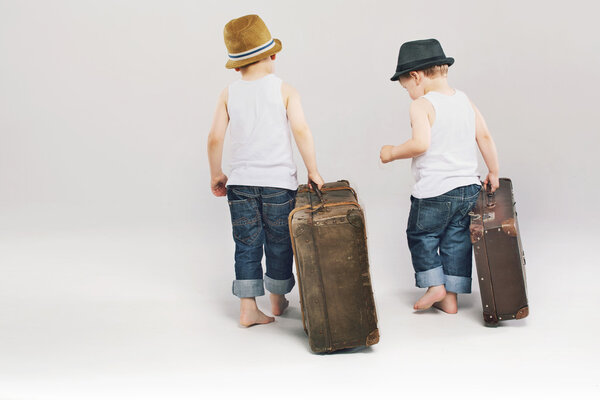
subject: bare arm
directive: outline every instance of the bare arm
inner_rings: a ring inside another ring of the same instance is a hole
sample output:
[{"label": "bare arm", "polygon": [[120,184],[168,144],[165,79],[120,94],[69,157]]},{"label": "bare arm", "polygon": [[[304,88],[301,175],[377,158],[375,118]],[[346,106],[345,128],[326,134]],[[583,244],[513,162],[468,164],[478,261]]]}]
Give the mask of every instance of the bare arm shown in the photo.
[{"label": "bare arm", "polygon": [[410,117],[412,129],[412,137],[402,144],[397,146],[387,145],[382,147],[380,154],[381,162],[386,163],[399,159],[403,159],[416,157],[426,152],[430,145],[431,137],[431,127],[428,113],[433,112],[433,107],[426,99],[418,99],[411,103],[410,110]]},{"label": "bare arm", "polygon": [[226,131],[229,121],[229,116],[227,110],[228,90],[226,87],[219,97],[216,108],[211,128],[208,137],[207,149],[211,176],[211,189],[214,195],[219,197],[226,195],[226,189],[227,177],[223,174],[221,165],[222,159],[223,145]]},{"label": "bare arm", "polygon": [[282,83],[282,94],[287,111],[287,115],[294,138],[307,170],[309,179],[315,182],[320,189],[323,184],[323,180],[320,175],[317,166],[313,137],[305,118],[299,94],[294,88],[287,84]]},{"label": "bare arm", "polygon": [[482,115],[476,106],[472,103],[471,103],[475,112],[476,120],[476,139],[479,149],[488,168],[488,175],[484,181],[484,185],[490,183],[492,187],[492,191],[495,191],[499,186],[499,164],[496,146]]}]

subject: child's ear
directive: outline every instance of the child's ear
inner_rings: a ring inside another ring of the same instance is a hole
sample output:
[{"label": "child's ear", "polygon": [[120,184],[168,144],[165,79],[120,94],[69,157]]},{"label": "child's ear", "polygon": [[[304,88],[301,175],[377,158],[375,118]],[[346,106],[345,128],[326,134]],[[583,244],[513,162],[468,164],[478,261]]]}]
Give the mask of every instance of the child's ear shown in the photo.
[{"label": "child's ear", "polygon": [[274,54],[270,56],[271,60],[273,60],[273,62],[276,58],[276,54]]}]

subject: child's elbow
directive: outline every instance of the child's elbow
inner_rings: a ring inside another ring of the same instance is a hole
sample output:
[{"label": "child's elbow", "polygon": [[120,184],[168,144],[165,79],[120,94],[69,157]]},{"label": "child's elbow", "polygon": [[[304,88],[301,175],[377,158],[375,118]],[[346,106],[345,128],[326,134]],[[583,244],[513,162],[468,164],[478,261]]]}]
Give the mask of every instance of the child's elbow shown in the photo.
[{"label": "child's elbow", "polygon": [[415,156],[419,156],[425,153],[428,149],[430,144],[428,142],[424,141],[416,141],[415,144],[414,148]]},{"label": "child's elbow", "polygon": [[296,140],[301,140],[309,136],[310,135],[310,131],[307,124],[296,124],[298,125],[291,126],[292,131]]},{"label": "child's elbow", "polygon": [[209,149],[217,147],[221,142],[222,141],[215,132],[211,131],[208,136],[207,145]]},{"label": "child's elbow", "polygon": [[478,143],[481,142],[490,141],[492,138],[491,133],[486,129],[478,129],[476,132],[476,140]]}]

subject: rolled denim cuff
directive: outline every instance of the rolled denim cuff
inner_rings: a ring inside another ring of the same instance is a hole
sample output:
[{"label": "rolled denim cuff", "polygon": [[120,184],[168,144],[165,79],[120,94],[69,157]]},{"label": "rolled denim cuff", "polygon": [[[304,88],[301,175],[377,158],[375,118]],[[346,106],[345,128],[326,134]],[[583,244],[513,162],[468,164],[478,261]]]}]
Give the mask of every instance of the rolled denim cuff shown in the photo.
[{"label": "rolled denim cuff", "polygon": [[427,288],[433,286],[443,285],[445,282],[445,277],[442,265],[425,271],[416,272],[415,275],[416,282],[416,286],[422,288]]},{"label": "rolled denim cuff", "polygon": [[283,295],[289,293],[295,285],[295,280],[293,274],[289,279],[281,280],[277,280],[270,277],[266,275],[264,277],[264,282],[266,289],[270,292],[274,294],[278,294]]},{"label": "rolled denim cuff", "polygon": [[445,285],[446,291],[457,293],[471,293],[471,287],[472,279],[468,277],[445,275],[446,281]]},{"label": "rolled denim cuff", "polygon": [[247,280],[234,280],[232,287],[232,293],[236,296],[240,298],[244,298],[261,296],[265,294],[264,290],[263,279],[249,279]]}]

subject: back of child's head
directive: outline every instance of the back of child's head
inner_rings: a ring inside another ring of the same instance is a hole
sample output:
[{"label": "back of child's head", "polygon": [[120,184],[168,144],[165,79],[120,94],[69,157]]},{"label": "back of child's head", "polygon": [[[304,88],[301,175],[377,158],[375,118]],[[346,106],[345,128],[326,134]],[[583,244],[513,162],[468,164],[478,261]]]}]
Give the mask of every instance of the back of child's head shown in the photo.
[{"label": "back of child's head", "polygon": [[396,72],[391,79],[393,81],[410,77],[411,71],[422,71],[427,77],[432,78],[440,76],[446,77],[448,71],[448,67],[454,63],[454,59],[446,56],[439,42],[435,39],[427,39],[425,40],[416,40],[403,43],[399,52]]},{"label": "back of child's head", "polygon": [[[414,70],[416,72],[423,72],[424,75],[429,78],[432,79],[440,77],[447,77],[449,68],[449,64],[443,64],[441,65],[436,65],[428,67],[424,69],[420,69]],[[399,75],[399,80],[409,79],[411,76],[410,74],[412,71]]]},{"label": "back of child's head", "polygon": [[229,21],[224,28],[224,39],[228,52],[229,59],[226,64],[226,68],[231,69],[236,68],[242,68],[278,53],[282,48],[281,41],[272,37],[267,27],[262,19],[257,15],[248,15]]}]

